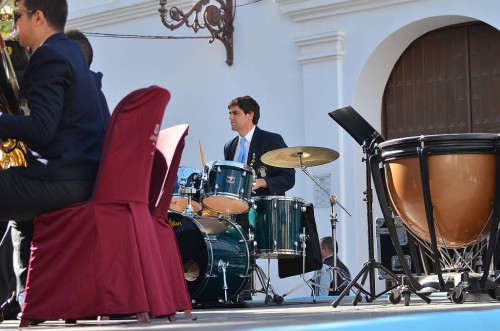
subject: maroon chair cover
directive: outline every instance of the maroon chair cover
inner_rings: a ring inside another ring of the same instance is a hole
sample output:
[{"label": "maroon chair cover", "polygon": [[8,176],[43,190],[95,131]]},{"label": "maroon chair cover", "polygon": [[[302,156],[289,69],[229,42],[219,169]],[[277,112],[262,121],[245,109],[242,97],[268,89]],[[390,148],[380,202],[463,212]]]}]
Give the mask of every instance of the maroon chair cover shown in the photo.
[{"label": "maroon chair cover", "polygon": [[179,311],[190,311],[192,308],[190,297],[184,275],[183,266],[176,237],[174,232],[167,219],[169,206],[171,201],[174,187],[177,177],[177,172],[181,158],[184,145],[184,139],[188,132],[188,125],[178,125],[161,131],[159,137],[151,181],[150,190],[150,206],[159,244],[161,248],[162,260],[168,277],[166,283],[173,294],[175,307]]},{"label": "maroon chair cover", "polygon": [[132,92],[123,99],[114,110],[107,131],[101,161],[93,194],[89,201],[40,215],[36,219],[25,298],[22,324],[29,320],[74,319],[85,317],[121,314],[134,314],[147,312],[151,316],[175,315],[176,308],[171,294],[165,288],[166,270],[161,266],[162,256],[158,242],[153,239],[156,235],[149,209],[149,184],[157,140],[164,112],[171,94],[163,88],[153,86]]}]

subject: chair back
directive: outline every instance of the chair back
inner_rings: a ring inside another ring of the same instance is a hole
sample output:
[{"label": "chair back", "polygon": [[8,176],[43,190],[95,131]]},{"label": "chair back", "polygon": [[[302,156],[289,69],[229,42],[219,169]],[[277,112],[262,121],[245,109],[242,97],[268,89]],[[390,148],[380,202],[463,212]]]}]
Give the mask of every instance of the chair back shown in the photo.
[{"label": "chair back", "polygon": [[185,143],[184,140],[188,133],[189,126],[185,123],[162,130],[159,135],[151,179],[150,190],[150,208],[152,215],[162,218],[166,218],[172,197],[173,191],[177,177],[177,173]]},{"label": "chair back", "polygon": [[113,113],[106,134],[102,156],[94,190],[93,201],[125,201],[148,202],[149,185],[144,185],[150,179],[153,160],[161,124],[166,107],[170,99],[170,94],[168,90],[157,86],[150,87],[137,90],[129,94],[118,104]]}]

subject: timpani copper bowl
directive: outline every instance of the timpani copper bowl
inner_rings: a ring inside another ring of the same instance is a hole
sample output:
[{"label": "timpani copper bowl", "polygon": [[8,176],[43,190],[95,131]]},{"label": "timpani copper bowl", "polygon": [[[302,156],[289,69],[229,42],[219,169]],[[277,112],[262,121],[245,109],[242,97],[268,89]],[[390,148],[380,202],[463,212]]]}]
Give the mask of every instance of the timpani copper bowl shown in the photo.
[{"label": "timpani copper bowl", "polygon": [[[449,134],[412,137],[385,141],[378,146],[381,152],[386,188],[393,208],[402,219],[404,223],[417,237],[431,243],[431,229],[434,228],[437,246],[447,248],[461,248],[470,246],[486,238],[489,234],[494,199],[498,173],[497,156],[500,145],[500,136],[496,134]],[[429,209],[426,214],[426,203]]]}]

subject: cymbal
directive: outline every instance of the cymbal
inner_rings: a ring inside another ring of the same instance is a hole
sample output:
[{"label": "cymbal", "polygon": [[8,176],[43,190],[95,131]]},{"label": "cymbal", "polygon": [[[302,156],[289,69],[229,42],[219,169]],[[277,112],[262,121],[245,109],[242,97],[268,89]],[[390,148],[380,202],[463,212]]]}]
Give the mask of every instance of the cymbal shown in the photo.
[{"label": "cymbal", "polygon": [[336,151],[328,148],[308,146],[300,146],[298,147],[291,147],[278,149],[267,152],[261,158],[262,162],[268,165],[283,168],[301,168],[302,165],[307,166],[315,166],[325,164],[334,161],[339,157],[339,153]]}]

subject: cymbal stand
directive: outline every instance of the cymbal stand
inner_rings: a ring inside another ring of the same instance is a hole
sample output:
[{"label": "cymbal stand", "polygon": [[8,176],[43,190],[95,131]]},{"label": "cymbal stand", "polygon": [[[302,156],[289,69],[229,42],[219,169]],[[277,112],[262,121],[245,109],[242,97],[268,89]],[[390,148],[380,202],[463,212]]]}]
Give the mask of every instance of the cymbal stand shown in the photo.
[{"label": "cymbal stand", "polygon": [[[363,159],[366,165],[366,182],[365,199],[367,206],[368,240],[368,248],[369,258],[360,271],[352,280],[350,284],[345,288],[337,299],[332,303],[332,307],[336,308],[340,302],[353,286],[357,286],[359,290],[351,304],[355,307],[360,298],[361,293],[365,293],[367,302],[371,302],[380,296],[390,291],[400,285],[400,280],[395,274],[379,262],[375,261],[374,254],[373,212],[372,207],[373,200],[371,184],[371,175],[370,160],[369,156],[375,152],[373,151],[376,140],[374,138],[368,145],[368,139],[362,144],[364,156]],[[396,284],[395,286],[379,294],[375,293],[375,268],[380,268],[394,279]],[[369,292],[363,288],[365,281],[369,275]],[[357,285],[357,281],[361,278],[361,285]]]},{"label": "cymbal stand", "polygon": [[[331,194],[316,180],[314,178],[307,170],[307,166],[302,162],[302,152],[299,153],[300,169],[304,172],[324,193],[328,195],[331,207],[330,219],[332,235],[333,264],[332,271],[333,269],[333,274],[334,290],[337,290],[338,288],[337,274],[340,269],[337,266],[336,228],[336,223],[338,222],[337,217],[335,210],[335,205],[339,205],[349,216],[352,216],[337,200],[336,196]],[[315,300],[314,297],[313,295],[313,300]]]},{"label": "cymbal stand", "polygon": [[[316,280],[328,272],[338,272],[343,281],[338,287],[333,289],[334,290],[347,284],[350,282],[350,277],[345,271],[338,267],[330,266],[320,272],[315,273],[310,279],[306,280],[305,277],[306,272],[305,272],[306,242],[305,227],[301,236],[302,247],[303,249],[302,253],[303,261],[303,271],[301,275],[303,282],[290,290],[284,294],[283,293],[283,298],[296,291],[306,285],[311,289],[313,303],[316,303],[316,296],[314,287],[324,287],[320,284],[316,283]],[[328,286],[329,291],[331,286]]]}]

